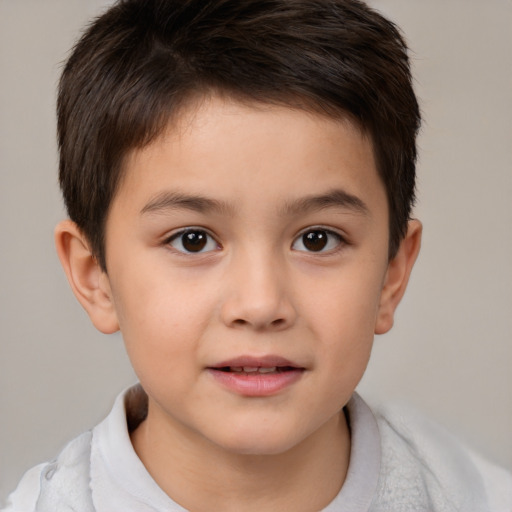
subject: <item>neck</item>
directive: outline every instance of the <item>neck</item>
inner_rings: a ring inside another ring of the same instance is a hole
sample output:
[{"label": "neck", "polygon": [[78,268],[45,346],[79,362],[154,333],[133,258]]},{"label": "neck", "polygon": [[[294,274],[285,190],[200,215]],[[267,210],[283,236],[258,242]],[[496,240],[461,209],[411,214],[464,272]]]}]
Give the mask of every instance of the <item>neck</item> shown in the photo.
[{"label": "neck", "polygon": [[298,445],[282,453],[269,455],[249,455],[230,452],[204,438],[180,428],[158,420],[158,415],[152,415],[152,406],[150,400],[148,416],[132,434],[132,442],[136,452],[155,481],[172,499],[188,510],[196,511],[217,510],[232,511],[291,510],[300,511],[320,510],[329,504],[338,493],[346,477],[350,453],[350,434],[344,413],[340,412]]}]

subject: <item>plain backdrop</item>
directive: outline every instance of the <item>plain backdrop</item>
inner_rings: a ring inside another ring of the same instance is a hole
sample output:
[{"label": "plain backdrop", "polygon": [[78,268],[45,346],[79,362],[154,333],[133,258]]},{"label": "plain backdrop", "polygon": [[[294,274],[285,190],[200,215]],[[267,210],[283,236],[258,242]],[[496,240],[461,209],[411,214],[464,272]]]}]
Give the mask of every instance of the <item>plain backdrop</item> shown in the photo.
[{"label": "plain backdrop", "polygon": [[[443,424],[488,457],[512,469],[512,1],[506,0],[371,0],[370,4],[387,14],[400,25],[411,47],[417,89],[425,119],[419,142],[420,158],[418,169],[419,202],[415,213],[424,223],[423,249],[392,332],[376,339],[372,360],[358,391],[373,404],[386,400],[405,401]],[[107,337],[96,332],[70,292],[53,248],[53,227],[64,215],[58,190],[54,108],[56,84],[63,60],[87,20],[101,10],[106,2],[87,0],[0,0],[0,435],[0,502],[28,467],[53,457],[66,441],[99,422],[108,411],[117,393],[135,380],[118,334]]]}]

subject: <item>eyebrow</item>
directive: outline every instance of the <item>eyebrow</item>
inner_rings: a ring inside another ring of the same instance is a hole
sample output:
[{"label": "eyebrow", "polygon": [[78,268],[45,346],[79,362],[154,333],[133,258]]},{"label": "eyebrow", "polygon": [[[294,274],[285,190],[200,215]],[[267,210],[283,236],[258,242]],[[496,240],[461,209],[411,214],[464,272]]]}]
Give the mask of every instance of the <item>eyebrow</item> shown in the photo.
[{"label": "eyebrow", "polygon": [[221,213],[226,212],[232,213],[233,209],[231,205],[225,202],[197,195],[190,195],[177,192],[169,192],[165,191],[152,198],[141,210],[140,214],[157,213],[162,213],[168,210],[184,209],[200,213],[206,213],[217,212]]},{"label": "eyebrow", "polygon": [[357,214],[369,217],[370,211],[366,204],[358,197],[347,192],[341,189],[334,189],[324,194],[318,195],[312,195],[289,202],[285,203],[282,210],[284,215],[295,215],[301,213],[312,211],[318,211],[331,208],[341,209],[345,209]]},{"label": "eyebrow", "polygon": [[[197,195],[190,195],[178,192],[165,191],[155,196],[142,208],[140,214],[163,213],[169,210],[183,209],[201,213],[210,213],[214,212],[232,214],[235,209],[232,205],[226,202]],[[358,197],[340,189],[334,189],[324,194],[307,196],[296,200],[285,202],[281,210],[282,216],[293,216],[304,212],[317,211],[330,208],[345,209],[368,217],[370,212],[365,203]]]}]

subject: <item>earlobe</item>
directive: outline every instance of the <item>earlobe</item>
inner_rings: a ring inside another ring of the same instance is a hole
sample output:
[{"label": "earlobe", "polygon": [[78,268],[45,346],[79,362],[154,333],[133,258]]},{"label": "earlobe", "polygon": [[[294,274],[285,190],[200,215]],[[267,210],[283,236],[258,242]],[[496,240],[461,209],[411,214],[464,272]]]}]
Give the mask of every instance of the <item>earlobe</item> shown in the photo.
[{"label": "earlobe", "polygon": [[103,271],[92,253],[88,242],[86,238],[73,221],[66,220],[59,223],[55,230],[55,242],[58,255],[72,290],[78,300],[88,314],[91,320],[97,329],[105,334],[109,334],[120,330],[110,288],[110,284],[107,274]]},{"label": "earlobe", "polygon": [[387,332],[392,328],[394,320],[394,313],[405,292],[412,269],[419,253],[421,242],[422,224],[417,220],[409,221],[407,236],[402,241],[396,255],[389,263],[381,293],[381,297],[377,314],[375,329],[375,334],[383,334]]}]

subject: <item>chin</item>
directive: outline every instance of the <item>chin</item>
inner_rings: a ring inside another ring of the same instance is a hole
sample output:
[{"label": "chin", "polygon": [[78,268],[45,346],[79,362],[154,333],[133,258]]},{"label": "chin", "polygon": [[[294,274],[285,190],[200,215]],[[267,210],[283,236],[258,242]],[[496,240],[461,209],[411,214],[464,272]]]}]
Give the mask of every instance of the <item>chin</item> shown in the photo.
[{"label": "chin", "polygon": [[292,435],[290,430],[281,432],[275,429],[256,430],[254,427],[246,430],[239,429],[227,431],[228,436],[224,433],[222,439],[218,439],[216,444],[227,452],[234,454],[252,456],[266,456],[284,454],[302,441],[297,436],[297,428],[294,429],[294,435]]}]

